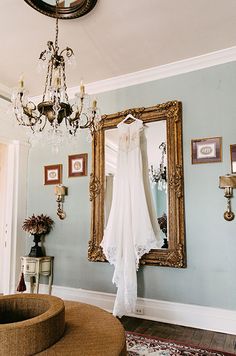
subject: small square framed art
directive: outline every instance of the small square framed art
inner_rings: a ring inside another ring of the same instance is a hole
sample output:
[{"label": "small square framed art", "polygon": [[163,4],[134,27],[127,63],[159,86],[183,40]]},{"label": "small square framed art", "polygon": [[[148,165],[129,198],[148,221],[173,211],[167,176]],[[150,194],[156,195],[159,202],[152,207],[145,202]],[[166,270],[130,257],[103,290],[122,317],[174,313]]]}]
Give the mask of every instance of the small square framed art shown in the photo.
[{"label": "small square framed art", "polygon": [[192,164],[205,163],[221,162],[222,160],[222,137],[211,137],[213,138],[209,138],[195,139],[191,140]]},{"label": "small square framed art", "polygon": [[86,153],[82,154],[77,154],[68,156],[68,177],[74,177],[87,176],[87,168],[88,154]]},{"label": "small square framed art", "polygon": [[61,184],[62,182],[62,164],[55,164],[57,165],[52,165],[44,166],[44,185],[57,184]]}]

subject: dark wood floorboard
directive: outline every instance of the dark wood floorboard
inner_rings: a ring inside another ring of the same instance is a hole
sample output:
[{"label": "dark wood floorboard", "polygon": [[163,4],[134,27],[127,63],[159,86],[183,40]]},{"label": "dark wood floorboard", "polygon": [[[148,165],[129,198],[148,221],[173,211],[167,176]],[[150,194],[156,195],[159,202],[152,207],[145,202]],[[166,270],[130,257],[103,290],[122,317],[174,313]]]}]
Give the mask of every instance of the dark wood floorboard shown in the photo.
[{"label": "dark wood floorboard", "polygon": [[222,352],[227,352],[232,353],[236,355],[236,335],[232,335],[228,334],[211,331],[188,327],[153,321],[143,319],[139,318],[135,318],[123,316],[120,320],[124,327],[126,331],[132,331],[137,333],[149,335],[162,338],[167,339],[173,340],[177,342],[187,343],[201,348],[208,348],[221,351]]}]

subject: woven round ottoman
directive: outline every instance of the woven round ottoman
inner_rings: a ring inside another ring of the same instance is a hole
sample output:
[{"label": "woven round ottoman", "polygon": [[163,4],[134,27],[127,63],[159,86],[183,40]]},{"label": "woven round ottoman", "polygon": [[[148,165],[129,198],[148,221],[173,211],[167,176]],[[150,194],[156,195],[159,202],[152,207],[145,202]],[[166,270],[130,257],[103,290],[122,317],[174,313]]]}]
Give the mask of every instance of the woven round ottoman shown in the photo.
[{"label": "woven round ottoman", "polygon": [[65,310],[63,301],[59,298],[46,295],[28,294],[15,294],[17,295],[0,296],[0,356],[18,356],[33,355],[40,352],[55,343],[63,334],[65,327]]},{"label": "woven round ottoman", "polygon": [[127,355],[126,350],[126,344],[125,331],[119,320],[109,313],[95,306],[77,302],[70,302],[64,301],[65,309],[66,325],[65,332],[61,339],[45,351],[39,353],[40,356],[123,356]]}]

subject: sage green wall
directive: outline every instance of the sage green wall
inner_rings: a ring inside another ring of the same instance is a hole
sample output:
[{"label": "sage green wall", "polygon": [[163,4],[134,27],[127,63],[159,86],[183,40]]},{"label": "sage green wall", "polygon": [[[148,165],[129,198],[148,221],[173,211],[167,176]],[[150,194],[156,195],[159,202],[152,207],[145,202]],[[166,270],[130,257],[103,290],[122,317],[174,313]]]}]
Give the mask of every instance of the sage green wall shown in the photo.
[{"label": "sage green wall", "polygon": [[[236,221],[228,222],[224,221],[223,214],[227,202],[218,186],[218,176],[230,172],[230,160],[229,145],[236,142],[236,63],[230,63],[161,80],[104,93],[98,96],[98,101],[103,113],[111,113],[134,107],[150,106],[175,99],[183,102],[183,126],[186,228],[187,260],[188,265],[186,269],[145,266],[138,272],[139,287],[138,293],[141,297],[231,309],[236,309]],[[90,206],[88,194],[88,177],[74,178],[67,178],[67,154],[89,152],[89,167],[91,162],[90,147],[83,133],[75,147],[63,147],[58,155],[51,154],[47,148],[32,148],[30,153],[29,168],[29,180],[28,213],[46,213],[56,221],[55,229],[46,238],[45,244],[48,255],[55,255],[54,285],[65,286],[107,292],[115,292],[116,290],[111,281],[114,267],[104,263],[95,263],[87,261],[87,250],[90,226]],[[191,165],[190,143],[192,138],[223,136],[223,163]],[[64,205],[67,217],[63,222],[56,218],[56,205],[53,186],[43,186],[43,165],[63,163],[63,184],[69,187],[69,193]],[[231,204],[236,211],[236,203],[234,198]],[[27,252],[32,243],[29,237]]]}]

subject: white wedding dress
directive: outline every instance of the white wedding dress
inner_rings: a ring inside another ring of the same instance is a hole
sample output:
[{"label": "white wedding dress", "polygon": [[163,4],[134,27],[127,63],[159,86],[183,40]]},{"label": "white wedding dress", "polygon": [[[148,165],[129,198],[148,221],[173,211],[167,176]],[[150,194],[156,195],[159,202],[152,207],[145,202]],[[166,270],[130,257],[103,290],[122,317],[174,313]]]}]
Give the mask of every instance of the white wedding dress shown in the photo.
[{"label": "white wedding dress", "polygon": [[151,222],[145,193],[143,181],[142,160],[140,146],[140,134],[143,129],[143,122],[137,119],[129,125],[123,122],[118,124],[119,138],[119,144],[117,162],[117,170],[114,179],[112,205],[107,225],[104,232],[104,236],[101,244],[104,253],[108,261],[115,266],[113,281],[118,288],[113,311],[113,315],[120,317],[126,313],[135,312],[137,293],[137,277],[136,272],[139,266],[139,261],[142,255],[159,246],[158,242],[160,238],[159,228],[154,230]]}]

